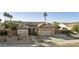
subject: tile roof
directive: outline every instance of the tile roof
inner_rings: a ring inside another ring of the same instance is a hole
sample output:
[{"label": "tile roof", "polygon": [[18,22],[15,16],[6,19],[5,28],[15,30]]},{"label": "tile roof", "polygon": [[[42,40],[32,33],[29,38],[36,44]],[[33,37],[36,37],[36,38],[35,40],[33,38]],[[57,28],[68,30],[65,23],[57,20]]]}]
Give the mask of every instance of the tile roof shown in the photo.
[{"label": "tile roof", "polygon": [[49,23],[42,23],[40,24],[36,27],[41,28],[41,27],[44,28],[53,28],[53,25]]},{"label": "tile roof", "polygon": [[18,26],[18,29],[28,29],[30,27],[24,24],[22,24]]}]

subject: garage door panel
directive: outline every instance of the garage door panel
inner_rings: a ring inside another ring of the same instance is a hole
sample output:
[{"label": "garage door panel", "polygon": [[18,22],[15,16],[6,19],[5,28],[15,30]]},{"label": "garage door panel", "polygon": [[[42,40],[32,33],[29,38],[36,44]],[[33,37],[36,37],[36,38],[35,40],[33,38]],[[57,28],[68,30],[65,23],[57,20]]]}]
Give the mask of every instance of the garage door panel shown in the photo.
[{"label": "garage door panel", "polygon": [[42,35],[51,35],[51,31],[42,31]]},{"label": "garage door panel", "polygon": [[18,34],[21,36],[27,36],[28,34],[28,30],[18,30]]}]

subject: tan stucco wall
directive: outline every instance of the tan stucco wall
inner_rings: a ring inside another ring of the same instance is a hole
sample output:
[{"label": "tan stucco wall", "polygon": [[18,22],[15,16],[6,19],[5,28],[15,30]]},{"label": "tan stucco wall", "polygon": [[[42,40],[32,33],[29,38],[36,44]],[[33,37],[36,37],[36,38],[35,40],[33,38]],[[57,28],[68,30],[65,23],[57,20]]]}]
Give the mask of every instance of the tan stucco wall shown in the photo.
[{"label": "tan stucco wall", "polygon": [[52,35],[53,33],[53,28],[39,28],[38,30],[38,34],[41,35]]}]

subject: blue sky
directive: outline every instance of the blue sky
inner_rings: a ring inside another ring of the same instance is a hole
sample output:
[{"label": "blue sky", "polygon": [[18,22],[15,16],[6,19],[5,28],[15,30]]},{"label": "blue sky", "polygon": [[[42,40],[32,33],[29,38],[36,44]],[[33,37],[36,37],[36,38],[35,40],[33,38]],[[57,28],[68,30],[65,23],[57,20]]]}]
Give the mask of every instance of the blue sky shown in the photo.
[{"label": "blue sky", "polygon": [[[79,12],[47,12],[48,16],[47,17],[47,22],[51,22],[55,21],[60,22],[78,22],[79,20]],[[44,21],[43,12],[9,12],[9,14],[13,15],[13,19],[11,20],[22,21],[29,21],[36,22],[40,22]],[[0,12],[0,17],[4,22],[5,17],[4,19],[3,12]]]}]

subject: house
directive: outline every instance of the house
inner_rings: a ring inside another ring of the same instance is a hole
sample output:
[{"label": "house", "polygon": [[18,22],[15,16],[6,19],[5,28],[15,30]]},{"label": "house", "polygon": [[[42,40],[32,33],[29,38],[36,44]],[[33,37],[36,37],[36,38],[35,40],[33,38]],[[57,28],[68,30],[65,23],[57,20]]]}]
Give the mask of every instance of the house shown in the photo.
[{"label": "house", "polygon": [[38,32],[39,36],[49,36],[53,35],[53,28],[52,24],[48,23],[42,23],[37,26],[38,28]]},{"label": "house", "polygon": [[[41,36],[49,36],[53,35],[53,25],[49,23],[39,22],[26,22],[16,21],[18,22],[14,21],[13,22],[17,24],[18,24],[17,33],[18,35],[22,36],[26,36],[36,34],[36,33]],[[6,21],[6,23],[7,23],[7,22]]]},{"label": "house", "polygon": [[58,30],[62,30],[64,28],[70,29],[66,26],[67,25],[60,23],[62,24],[59,24],[60,29]]},{"label": "house", "polygon": [[62,30],[62,28],[67,28],[69,30],[71,30],[73,26],[79,23],[79,22],[71,22],[69,23],[60,23],[59,26],[61,27],[60,30]]}]

